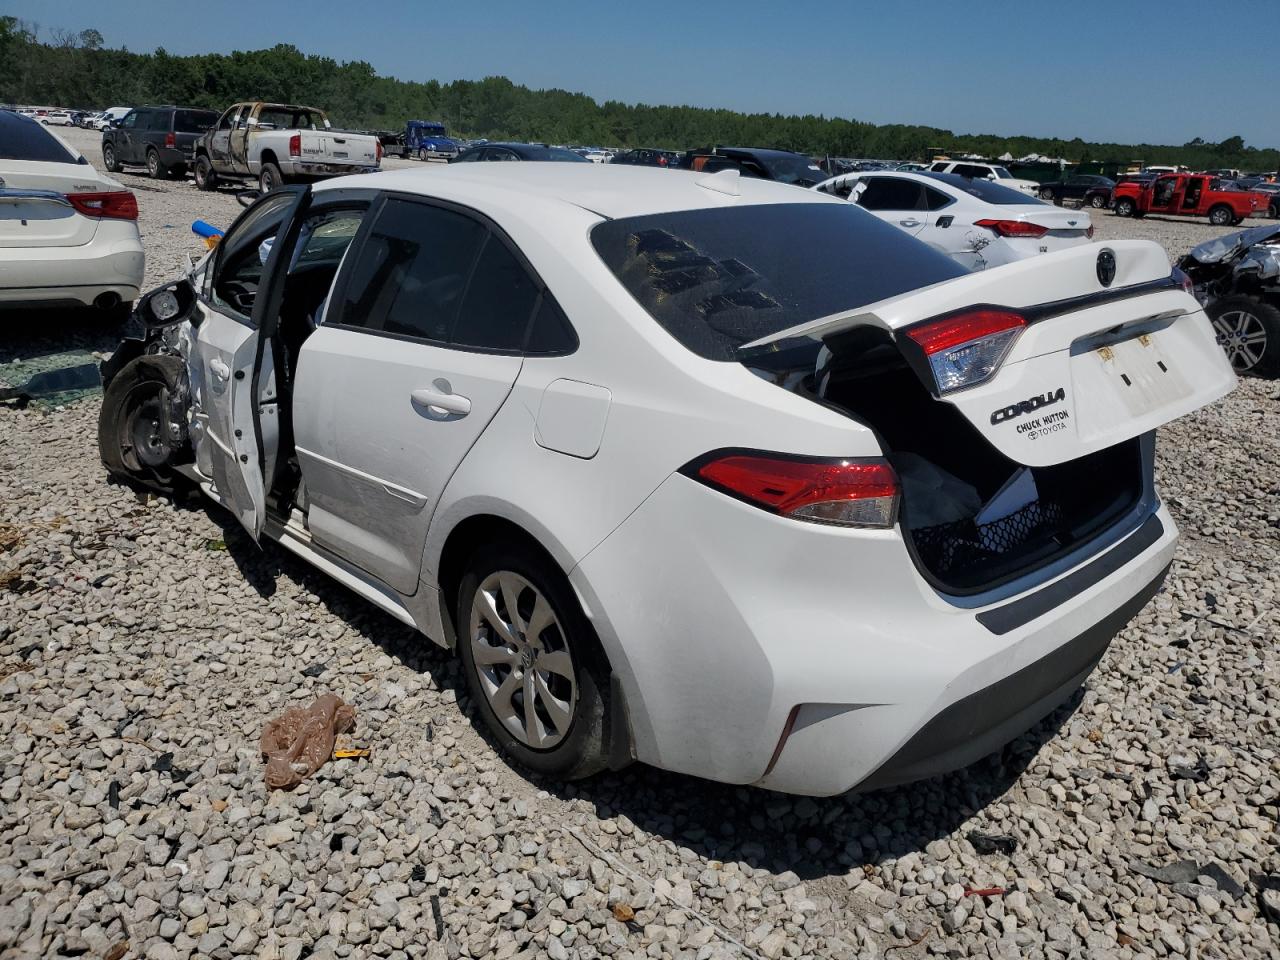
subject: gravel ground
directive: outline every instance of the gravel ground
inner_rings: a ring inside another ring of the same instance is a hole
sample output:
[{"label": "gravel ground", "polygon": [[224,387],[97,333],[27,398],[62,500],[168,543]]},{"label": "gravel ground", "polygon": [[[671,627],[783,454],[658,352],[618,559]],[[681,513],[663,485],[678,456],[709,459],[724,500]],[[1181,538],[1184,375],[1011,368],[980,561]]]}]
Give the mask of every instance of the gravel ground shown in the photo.
[{"label": "gravel ground", "polygon": [[[1280,389],[1254,379],[1219,403],[1161,432],[1160,485],[1184,535],[1166,588],[1120,636],[1084,689],[1064,708],[999,754],[942,780],[866,795],[813,801],[718,785],[637,766],[570,787],[527,779],[500,760],[467,719],[464,682],[451,658],[272,544],[259,551],[219,509],[141,496],[107,481],[95,453],[96,398],[54,410],[0,406],[0,721],[9,732],[0,745],[0,957],[552,957],[1066,957],[1280,957],[1280,760],[1277,561],[1280,556]],[[372,749],[369,759],[333,761],[293,794],[265,793],[257,743],[265,719],[329,690],[357,706],[356,744]],[[225,224],[239,209],[233,197],[123,174],[140,199],[150,285],[174,274],[197,245],[187,227],[194,216]],[[45,316],[6,330],[0,362],[72,345],[109,350],[115,335],[82,318]],[[1177,255],[1216,230],[1192,221],[1124,221],[1095,215],[1101,237],[1150,236]],[[94,159],[96,137],[71,134]]]}]

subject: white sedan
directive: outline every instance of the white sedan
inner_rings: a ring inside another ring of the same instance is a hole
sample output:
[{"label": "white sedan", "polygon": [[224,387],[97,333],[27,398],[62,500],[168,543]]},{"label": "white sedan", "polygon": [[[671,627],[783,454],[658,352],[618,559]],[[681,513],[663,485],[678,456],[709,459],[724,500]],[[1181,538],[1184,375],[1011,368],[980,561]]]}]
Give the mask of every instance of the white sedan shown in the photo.
[{"label": "white sedan", "polygon": [[140,289],[144,271],[144,251],[139,231],[136,197],[119,183],[98,173],[78,152],[34,120],[5,110],[0,115],[0,306],[95,306],[114,319],[125,319]]},{"label": "white sedan", "polygon": [[1178,284],[1159,245],[1138,240],[1111,244],[1107,274],[1095,273],[1098,251],[1080,247],[976,275],[848,203],[773,181],[609,164],[467,164],[341,178],[273,191],[244,212],[205,261],[139,302],[147,340],[127,340],[107,364],[98,443],[109,471],[164,490],[190,482],[227,507],[252,538],[276,542],[461,657],[474,708],[501,750],[528,769],[572,778],[637,760],[707,778],[812,795],[923,778],[976,760],[1026,730],[1074,692],[1120,630],[1159,588],[1175,552],[1175,523],[1153,488],[1154,429],[1229,392],[1236,380],[1197,301]]},{"label": "white sedan", "polygon": [[987,180],[945,174],[892,171],[843,174],[825,181],[810,189],[847,199],[951,257],[968,270],[979,270],[1089,242],[1094,234],[1090,216],[1086,211],[1056,207]]}]

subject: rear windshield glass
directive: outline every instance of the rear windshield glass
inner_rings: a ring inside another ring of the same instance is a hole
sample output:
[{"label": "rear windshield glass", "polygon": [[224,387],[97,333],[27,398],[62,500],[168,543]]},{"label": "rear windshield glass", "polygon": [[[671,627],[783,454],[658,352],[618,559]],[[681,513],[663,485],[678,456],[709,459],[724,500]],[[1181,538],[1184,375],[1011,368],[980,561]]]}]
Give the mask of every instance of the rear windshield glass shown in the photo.
[{"label": "rear windshield glass", "polygon": [[697,210],[618,219],[601,223],[592,230],[591,240],[598,254],[623,285],[666,331],[695,354],[714,360],[735,360],[739,346],[809,321],[869,304],[907,291],[967,274],[957,263],[898,229],[848,203],[786,203]]},{"label": "rear windshield glass", "polygon": [[209,129],[218,120],[218,114],[211,111],[187,110],[176,110],[174,120],[174,131],[181,133],[201,133]]},{"label": "rear windshield glass", "polygon": [[1003,205],[1034,205],[1042,203],[1028,194],[1006,187],[985,179],[964,177],[956,174],[927,173],[923,175],[947,184],[956,189],[989,203]]},{"label": "rear windshield glass", "polygon": [[86,164],[86,160],[71,152],[37,122],[6,111],[0,111],[0,159],[30,161]]}]

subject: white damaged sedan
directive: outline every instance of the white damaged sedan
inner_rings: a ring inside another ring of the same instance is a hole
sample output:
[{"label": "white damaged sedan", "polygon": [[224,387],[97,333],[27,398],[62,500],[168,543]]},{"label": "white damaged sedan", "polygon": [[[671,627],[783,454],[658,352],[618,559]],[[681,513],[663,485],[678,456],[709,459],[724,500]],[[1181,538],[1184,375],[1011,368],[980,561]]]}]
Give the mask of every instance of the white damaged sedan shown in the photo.
[{"label": "white damaged sedan", "polygon": [[611,165],[465,164],[438,171],[396,171],[283,189],[257,200],[195,271],[147,296],[137,310],[150,328],[105,364],[100,454],[113,475],[164,489],[191,482],[228,509],[254,538],[271,538],[460,657],[477,711],[498,746],[525,767],[575,778],[634,760],[717,780],[820,796],[925,778],[972,762],[1036,724],[1086,679],[1116,634],[1162,586],[1177,532],[1152,483],[1156,428],[1228,393],[1236,381],[1196,300],[1180,286],[1159,246],[1137,240],[1069,249],[976,274],[844,200],[762,180]]}]

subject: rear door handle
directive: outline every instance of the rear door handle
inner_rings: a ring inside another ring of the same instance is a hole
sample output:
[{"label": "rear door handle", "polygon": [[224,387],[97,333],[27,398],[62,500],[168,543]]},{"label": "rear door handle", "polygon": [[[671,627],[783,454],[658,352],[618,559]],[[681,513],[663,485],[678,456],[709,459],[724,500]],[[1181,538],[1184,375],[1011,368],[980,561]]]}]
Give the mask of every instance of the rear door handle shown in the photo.
[{"label": "rear door handle", "polygon": [[456,394],[448,394],[429,389],[418,389],[411,392],[411,400],[416,405],[456,415],[460,417],[469,414],[471,410],[471,401],[467,397]]},{"label": "rear door handle", "polygon": [[899,220],[901,226],[912,228],[920,226],[921,221],[914,219]]}]

